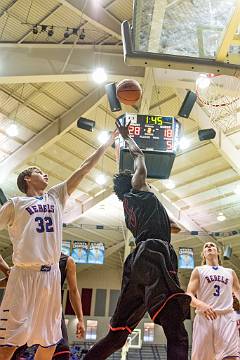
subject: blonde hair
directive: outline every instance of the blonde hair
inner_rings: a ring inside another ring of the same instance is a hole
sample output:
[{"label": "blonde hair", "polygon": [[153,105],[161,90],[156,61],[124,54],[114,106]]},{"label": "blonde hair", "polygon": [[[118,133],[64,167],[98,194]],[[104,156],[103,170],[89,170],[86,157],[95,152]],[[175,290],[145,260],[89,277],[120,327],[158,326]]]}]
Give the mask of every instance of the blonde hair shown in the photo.
[{"label": "blonde hair", "polygon": [[[222,265],[221,255],[221,251],[217,246],[218,245],[214,244],[216,247],[218,252],[218,261],[219,265]],[[206,257],[205,259],[203,251],[205,246],[205,245],[204,243],[203,249],[201,254],[202,260],[201,265],[206,265]]]}]

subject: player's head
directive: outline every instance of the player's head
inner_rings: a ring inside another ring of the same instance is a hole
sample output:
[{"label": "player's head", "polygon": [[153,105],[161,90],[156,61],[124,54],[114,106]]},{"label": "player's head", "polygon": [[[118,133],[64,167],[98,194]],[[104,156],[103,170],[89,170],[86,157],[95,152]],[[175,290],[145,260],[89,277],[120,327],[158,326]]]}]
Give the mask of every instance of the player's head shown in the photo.
[{"label": "player's head", "polygon": [[202,265],[206,265],[207,264],[207,260],[212,260],[213,258],[217,258],[218,260],[218,264],[221,265],[220,251],[219,250],[217,246],[212,242],[208,242],[204,244],[201,256],[202,256]]},{"label": "player's head", "polygon": [[37,167],[29,167],[21,172],[18,176],[17,181],[17,185],[20,191],[26,194],[28,192],[29,186],[32,186],[34,189],[39,190],[43,190],[47,187],[48,181],[48,176],[42,172],[42,170]]},{"label": "player's head", "polygon": [[124,198],[124,194],[128,193],[132,188],[132,175],[130,170],[124,170],[124,171],[114,175],[113,179],[114,187],[114,191],[119,199],[120,199],[122,202]]}]

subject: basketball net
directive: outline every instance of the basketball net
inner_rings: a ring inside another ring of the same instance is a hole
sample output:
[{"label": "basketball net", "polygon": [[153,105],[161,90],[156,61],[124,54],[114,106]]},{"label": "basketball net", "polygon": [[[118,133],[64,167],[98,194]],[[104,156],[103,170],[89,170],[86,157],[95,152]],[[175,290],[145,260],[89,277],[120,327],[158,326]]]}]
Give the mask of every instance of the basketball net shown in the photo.
[{"label": "basketball net", "polygon": [[240,127],[240,114],[238,115],[240,111],[240,73],[236,73],[235,76],[217,75],[211,74],[201,75],[196,83],[196,94],[200,105],[205,108],[210,118],[211,123],[216,127],[221,128],[223,131],[225,133]]}]

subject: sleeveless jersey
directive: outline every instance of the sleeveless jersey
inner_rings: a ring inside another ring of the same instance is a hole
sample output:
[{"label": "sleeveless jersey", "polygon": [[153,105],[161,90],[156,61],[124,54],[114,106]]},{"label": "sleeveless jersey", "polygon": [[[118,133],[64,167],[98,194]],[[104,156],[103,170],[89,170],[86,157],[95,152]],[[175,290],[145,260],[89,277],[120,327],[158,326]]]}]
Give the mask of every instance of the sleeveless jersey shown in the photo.
[{"label": "sleeveless jersey", "polygon": [[171,239],[170,221],[167,213],[165,209],[156,196],[152,192],[142,191],[138,191],[133,189],[128,193],[124,195],[123,206],[124,208],[125,220],[127,228],[131,231],[136,240],[136,243],[149,239],[160,239],[169,243]]},{"label": "sleeveless jersey", "polygon": [[66,183],[61,183],[49,189],[49,191],[41,196],[35,197],[15,197],[10,200],[14,206],[14,215],[12,224],[8,228],[10,239],[13,245],[13,264],[18,266],[49,265],[58,263],[60,258],[61,251],[62,237],[63,211],[65,203],[68,197]]},{"label": "sleeveless jersey", "polygon": [[214,310],[220,313],[223,312],[233,311],[233,305],[232,288],[233,280],[232,269],[221,267],[223,266],[214,266],[205,265],[197,267],[199,273],[200,279],[200,285],[197,294],[197,298],[211,306]]}]

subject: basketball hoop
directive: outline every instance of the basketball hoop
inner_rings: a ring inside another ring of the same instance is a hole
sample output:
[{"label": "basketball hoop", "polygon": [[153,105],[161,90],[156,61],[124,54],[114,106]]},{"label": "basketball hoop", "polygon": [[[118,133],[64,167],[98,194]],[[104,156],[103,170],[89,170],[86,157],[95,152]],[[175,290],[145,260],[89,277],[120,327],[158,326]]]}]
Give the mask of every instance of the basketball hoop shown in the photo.
[{"label": "basketball hoop", "polygon": [[234,76],[218,75],[210,74],[206,74],[200,76],[196,83],[196,94],[200,105],[204,107],[207,111],[209,115],[211,123],[215,126],[221,128],[225,132],[232,130],[240,126],[240,118],[238,118],[237,114],[240,109],[240,86],[239,73]]}]

